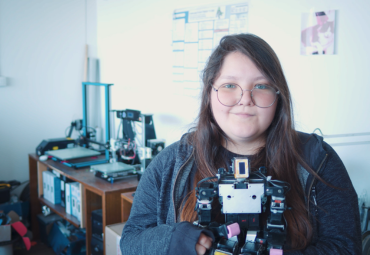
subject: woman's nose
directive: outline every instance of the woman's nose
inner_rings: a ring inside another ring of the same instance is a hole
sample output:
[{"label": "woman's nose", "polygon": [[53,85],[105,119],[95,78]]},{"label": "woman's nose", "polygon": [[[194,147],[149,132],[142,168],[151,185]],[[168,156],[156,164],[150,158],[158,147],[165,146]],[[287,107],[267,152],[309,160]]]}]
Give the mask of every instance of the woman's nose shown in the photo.
[{"label": "woman's nose", "polygon": [[242,97],[239,103],[239,105],[249,105],[253,106],[254,104],[252,98],[252,90],[246,90],[248,89],[244,90],[243,91]]}]

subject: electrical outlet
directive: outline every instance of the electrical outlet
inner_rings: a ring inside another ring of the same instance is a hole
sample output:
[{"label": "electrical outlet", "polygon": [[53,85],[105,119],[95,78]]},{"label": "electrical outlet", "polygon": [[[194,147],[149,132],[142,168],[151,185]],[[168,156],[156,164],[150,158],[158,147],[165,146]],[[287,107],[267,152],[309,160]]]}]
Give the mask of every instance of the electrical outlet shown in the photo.
[{"label": "electrical outlet", "polygon": [[7,78],[2,76],[0,76],[0,87],[7,86]]}]

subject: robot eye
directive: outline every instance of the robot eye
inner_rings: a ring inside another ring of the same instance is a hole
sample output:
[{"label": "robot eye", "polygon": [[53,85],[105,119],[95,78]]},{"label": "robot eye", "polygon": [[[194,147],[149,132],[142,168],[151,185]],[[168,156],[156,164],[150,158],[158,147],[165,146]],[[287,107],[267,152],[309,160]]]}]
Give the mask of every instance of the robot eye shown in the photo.
[{"label": "robot eye", "polygon": [[233,169],[234,173],[234,177],[237,179],[244,179],[249,178],[249,173],[250,171],[249,166],[249,162],[248,158],[234,158]]},{"label": "robot eye", "polygon": [[243,162],[239,162],[239,173],[240,175],[244,175],[245,173],[245,163]]}]

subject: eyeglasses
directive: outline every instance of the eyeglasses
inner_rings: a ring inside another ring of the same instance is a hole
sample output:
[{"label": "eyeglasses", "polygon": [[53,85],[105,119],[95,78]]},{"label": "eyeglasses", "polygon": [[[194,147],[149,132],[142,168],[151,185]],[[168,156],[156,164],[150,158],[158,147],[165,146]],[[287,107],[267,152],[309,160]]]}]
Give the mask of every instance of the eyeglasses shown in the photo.
[{"label": "eyeglasses", "polygon": [[237,105],[241,100],[243,95],[243,91],[250,91],[252,100],[254,104],[258,107],[263,108],[267,108],[273,105],[275,102],[278,94],[280,94],[280,91],[277,91],[271,86],[263,84],[258,84],[251,90],[243,90],[239,85],[233,84],[224,84],[217,89],[213,87],[213,90],[216,91],[218,99],[221,104],[225,106],[231,107]]}]

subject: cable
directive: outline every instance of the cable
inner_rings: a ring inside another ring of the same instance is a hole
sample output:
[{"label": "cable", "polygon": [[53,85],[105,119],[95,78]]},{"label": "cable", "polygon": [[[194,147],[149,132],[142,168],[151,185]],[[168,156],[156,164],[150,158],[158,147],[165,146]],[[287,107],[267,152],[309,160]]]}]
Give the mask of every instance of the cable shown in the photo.
[{"label": "cable", "polygon": [[266,176],[262,173],[260,171],[256,171],[251,173],[254,174],[263,179],[272,185],[279,188],[286,189],[287,189],[286,192],[290,191],[291,187],[291,185],[287,182],[282,181],[278,180],[268,180]]},{"label": "cable", "polygon": [[[121,158],[127,160],[131,160],[135,159],[136,155],[136,144],[134,139],[132,143],[130,140],[130,137],[128,140],[127,147],[126,149],[122,148],[120,150]],[[126,156],[126,150],[128,151],[132,150],[133,152],[133,156]],[[122,155],[122,151],[123,153],[125,155]]]},{"label": "cable", "polygon": [[217,176],[212,176],[214,177],[207,177],[197,183],[196,191],[198,189],[200,184],[206,181],[213,179],[218,178]]},{"label": "cable", "polygon": [[313,132],[314,133],[316,132],[314,131],[319,131],[320,135],[323,136],[324,136],[320,128],[315,128]]},{"label": "cable", "polygon": [[70,129],[71,127],[72,129],[72,126],[68,126],[65,130],[65,135],[67,138],[67,129],[69,133]]}]

